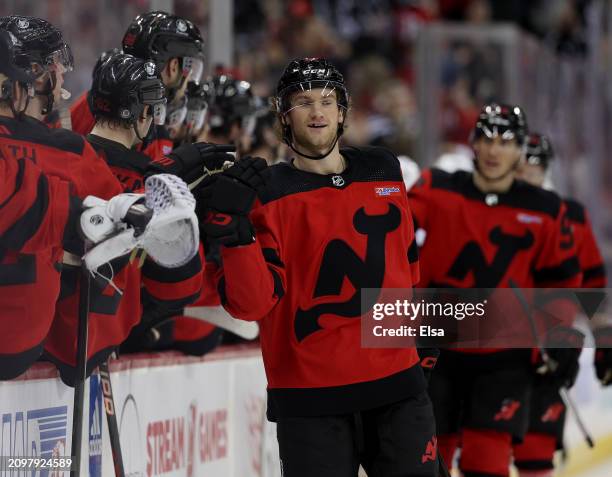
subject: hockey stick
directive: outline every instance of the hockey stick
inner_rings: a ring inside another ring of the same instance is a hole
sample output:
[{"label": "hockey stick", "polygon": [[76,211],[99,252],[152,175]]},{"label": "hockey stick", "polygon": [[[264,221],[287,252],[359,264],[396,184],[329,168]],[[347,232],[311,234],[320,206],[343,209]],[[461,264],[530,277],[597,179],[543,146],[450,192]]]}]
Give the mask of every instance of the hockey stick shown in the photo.
[{"label": "hockey stick", "polygon": [[255,339],[259,333],[259,328],[256,323],[237,319],[232,317],[223,307],[219,306],[212,307],[198,306],[190,306],[184,308],[184,315],[188,317],[213,324],[221,328],[231,332],[242,338],[249,340]]},{"label": "hockey stick", "polygon": [[100,383],[103,395],[105,413],[106,413],[113,460],[116,477],[125,477],[118,425],[116,415],[109,369],[107,360],[99,365]]},{"label": "hockey stick", "polygon": [[[546,366],[553,372],[558,367],[558,363],[550,357],[540,340],[537,332],[535,320],[532,314],[531,308],[521,290],[513,280],[509,280],[510,285],[521,306],[524,310],[529,321],[530,327],[532,333],[538,349]],[[583,420],[580,415],[576,406],[568,391],[567,387],[563,385],[559,388],[559,393],[566,407],[570,409],[581,432],[589,448],[594,448],[594,441]]]},{"label": "hockey stick", "polygon": [[76,359],[76,373],[74,387],[72,434],[71,452],[73,460],[72,464],[71,477],[79,477],[81,468],[81,455],[84,405],[87,355],[88,329],[88,318],[90,291],[90,277],[89,272],[83,265],[80,269],[80,287],[79,300],[77,342]]},{"label": "hockey stick", "polygon": [[450,470],[446,465],[443,458],[439,451],[438,452],[438,459],[439,477],[451,477]]}]

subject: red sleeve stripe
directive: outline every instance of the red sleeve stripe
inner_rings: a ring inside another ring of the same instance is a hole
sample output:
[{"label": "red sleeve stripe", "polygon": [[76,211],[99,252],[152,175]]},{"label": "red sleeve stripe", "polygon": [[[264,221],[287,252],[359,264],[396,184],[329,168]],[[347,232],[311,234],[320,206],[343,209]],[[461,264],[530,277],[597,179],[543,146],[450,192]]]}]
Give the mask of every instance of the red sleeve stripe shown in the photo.
[{"label": "red sleeve stripe", "polygon": [[583,271],[583,287],[600,288],[605,288],[607,283],[605,265],[601,264],[596,266],[588,268]]},{"label": "red sleeve stripe", "polygon": [[533,272],[534,280],[537,284],[544,283],[548,283],[561,282],[573,277],[581,273],[581,271],[577,257],[573,256],[565,260],[557,266],[542,268]]},{"label": "red sleeve stripe", "polygon": [[[13,250],[20,250],[23,246],[38,230],[47,212],[49,204],[49,194],[47,177],[41,174],[38,178],[35,197],[29,208],[2,234],[0,240],[3,247]],[[20,162],[20,168],[21,180],[23,177],[23,159]],[[19,192],[17,187],[21,185],[18,181],[13,195]],[[2,205],[3,208],[7,203],[6,201]]]}]

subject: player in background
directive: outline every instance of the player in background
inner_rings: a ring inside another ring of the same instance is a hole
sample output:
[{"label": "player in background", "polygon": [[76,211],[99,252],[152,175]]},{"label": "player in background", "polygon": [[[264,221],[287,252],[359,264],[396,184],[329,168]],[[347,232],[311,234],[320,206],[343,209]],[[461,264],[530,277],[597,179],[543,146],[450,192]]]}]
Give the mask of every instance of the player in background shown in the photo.
[{"label": "player in background", "polygon": [[[83,138],[69,131],[49,128],[41,121],[52,107],[60,101],[64,74],[72,68],[72,57],[60,31],[48,22],[37,18],[14,15],[0,18],[0,29],[3,33],[4,44],[0,80],[1,87],[0,110],[0,151],[6,160],[13,160],[25,166],[27,161],[37,165],[47,176],[54,176],[71,183],[74,195],[82,199],[88,195],[109,198],[122,192],[120,185],[106,165]],[[0,287],[0,307],[3,311],[3,324],[16,329],[1,334],[3,353],[10,354],[26,353],[25,359],[29,363],[33,357],[38,355],[53,320],[55,304],[60,288],[60,275],[64,254],[60,243],[34,253],[25,253],[12,250],[3,254],[0,266],[2,279]]]},{"label": "player in background", "polygon": [[[87,138],[129,192],[141,189],[147,175],[158,172],[176,174],[191,183],[204,173],[204,166],[214,169],[233,157],[204,145],[185,145],[178,148],[162,161],[155,161],[143,153],[134,150],[133,146],[140,142],[154,122],[163,124],[165,117],[165,90],[159,72],[154,63],[122,53],[116,53],[101,65],[95,73],[91,90],[92,105],[96,123]],[[170,270],[161,267],[147,259],[141,269],[137,263],[129,264],[127,258],[121,263],[117,263],[114,268],[115,281],[123,279],[132,284],[133,291],[129,300],[115,295],[115,310],[105,310],[121,316],[135,325],[139,323],[131,334],[128,349],[141,348],[143,341],[150,342],[149,332],[153,323],[160,318],[179,311],[198,296],[202,282],[201,260],[197,257],[181,267]],[[140,291],[141,281],[145,288]],[[114,293],[108,289],[104,294]]]},{"label": "player in background", "polygon": [[[190,107],[192,112],[205,107],[205,118],[199,128],[206,130],[197,137],[213,144],[233,144],[239,152],[244,152],[241,148],[243,138],[251,134],[254,126],[255,100],[252,94],[250,83],[234,79],[228,75],[216,75],[208,78],[199,85],[192,84],[187,91],[188,100],[184,119],[189,119],[189,124],[184,124],[183,135],[192,136],[198,129],[199,117],[195,114],[189,114]],[[205,321],[211,314],[226,313],[221,306],[221,301],[214,282],[216,271],[221,265],[221,258],[218,244],[210,241],[204,235],[202,238],[206,261],[205,282],[201,296],[192,306],[202,308],[197,312],[185,309],[185,315],[174,317],[172,333],[174,337],[173,347],[191,355],[203,355],[219,343],[221,339],[227,344],[243,341],[234,334],[225,332],[212,324]],[[255,336],[259,333],[255,323],[236,323],[229,315],[220,323],[232,329],[232,324],[239,325],[248,336]],[[198,314],[198,318],[194,317],[194,313]]]},{"label": "player in background", "polygon": [[[370,349],[361,347],[361,288],[410,287],[420,279],[413,230],[398,159],[389,151],[378,148],[338,148],[350,102],[342,76],[331,63],[323,59],[292,60],[277,83],[276,108],[284,139],[294,154],[292,162],[267,167],[263,159],[244,158],[202,188],[201,199],[206,200],[210,209],[200,228],[205,235],[221,244],[222,265],[219,288],[225,308],[236,318],[260,321],[262,351],[268,382],[268,417],[276,422],[283,476],[356,476],[360,462],[369,475],[437,476],[434,419],[416,349]],[[377,185],[398,187],[400,192],[382,197],[374,193]],[[257,193],[260,203],[252,207]]]},{"label": "player in background", "polygon": [[[558,389],[562,385],[572,387],[579,369],[576,361],[575,370],[565,383],[548,377],[536,376],[531,399],[529,428],[523,443],[514,445],[514,462],[521,477],[552,477],[554,470],[553,460],[555,451],[562,448],[566,410]],[[572,199],[563,199],[566,206],[566,215],[571,225],[576,246],[578,259],[583,275],[581,288],[605,288],[607,284],[604,262],[596,242],[588,215],[583,205]],[[546,136],[532,133],[528,137],[526,143],[526,160],[519,168],[518,177],[537,187],[544,187],[550,164],[555,157],[550,141]],[[607,336],[608,343],[595,353],[595,366],[599,377],[603,382],[604,369],[612,369],[609,353],[612,326],[596,328],[594,332],[596,342]]]},{"label": "player in background", "polygon": [[[71,129],[81,135],[86,136],[91,130],[95,123],[95,119],[92,113],[91,99],[90,90],[86,90],[74,101],[72,103],[69,109],[71,122]],[[99,57],[94,66],[92,73],[92,79],[101,64],[114,54],[122,52],[119,48],[113,48],[103,52]]]},{"label": "player in background", "polygon": [[[139,15],[130,23],[122,41],[123,52],[145,60],[153,61],[161,75],[167,94],[168,103],[182,101],[188,80],[199,81],[203,71],[203,41],[197,26],[187,19],[161,11],[154,11]],[[149,133],[148,137],[137,148],[153,159],[160,159],[172,151],[172,142],[165,125],[156,125]],[[93,116],[90,105],[85,96],[71,106],[71,116],[74,130],[83,135],[88,134],[93,123]]]},{"label": "player in background", "polygon": [[206,141],[217,144],[234,144],[237,148],[239,156],[245,152],[241,146],[244,137],[252,135],[255,125],[256,102],[249,82],[235,79],[231,75],[222,74],[207,78],[202,85],[202,90],[208,106],[205,123],[207,130]]},{"label": "player in background", "polygon": [[[416,227],[425,230],[426,238],[420,251],[421,277],[420,288],[489,288],[508,287],[511,279],[523,288],[579,286],[581,278],[575,247],[567,246],[572,240],[571,231],[564,224],[565,206],[557,195],[514,179],[523,158],[527,127],[525,115],[519,107],[492,103],[482,109],[473,132],[474,172],[460,171],[450,174],[437,169],[425,171],[408,196]],[[443,349],[429,383],[429,392],[434,405],[440,453],[449,466],[457,447],[461,446],[460,469],[464,476],[508,476],[513,439],[522,440],[527,426],[529,397],[533,376],[532,353],[530,349]],[[580,340],[579,332],[563,327],[561,336],[570,344]],[[561,379],[571,373],[575,362],[563,361],[555,376]],[[546,346],[553,359],[569,350],[550,349],[551,342],[547,341]]]}]

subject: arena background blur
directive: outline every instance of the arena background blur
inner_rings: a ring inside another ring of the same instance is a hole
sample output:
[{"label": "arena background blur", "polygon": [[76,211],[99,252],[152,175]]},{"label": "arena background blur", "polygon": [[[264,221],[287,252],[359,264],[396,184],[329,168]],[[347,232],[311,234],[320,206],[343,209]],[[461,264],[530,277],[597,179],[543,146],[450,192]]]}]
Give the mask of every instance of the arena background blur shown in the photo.
[{"label": "arena background blur", "polygon": [[[343,144],[381,144],[415,159],[423,167],[432,165],[443,153],[470,159],[468,136],[482,103],[493,100],[520,104],[526,110],[530,129],[551,136],[557,156],[552,168],[552,178],[558,192],[585,202],[609,268],[612,263],[612,162],[608,154],[612,147],[612,46],[609,39],[612,28],[611,0],[233,0],[1,0],[0,15],[23,14],[45,18],[61,28],[75,55],[75,70],[67,76],[66,87],[75,99],[90,86],[92,67],[102,51],[119,45],[127,25],[139,13],[160,8],[186,17],[199,25],[206,39],[208,74],[221,64],[238,77],[251,82],[257,95],[270,96],[279,73],[291,57],[324,56],[335,60],[347,79],[353,103]],[[573,472],[565,475],[597,476],[608,475],[609,467],[593,473]],[[584,453],[585,467],[593,454]]]}]

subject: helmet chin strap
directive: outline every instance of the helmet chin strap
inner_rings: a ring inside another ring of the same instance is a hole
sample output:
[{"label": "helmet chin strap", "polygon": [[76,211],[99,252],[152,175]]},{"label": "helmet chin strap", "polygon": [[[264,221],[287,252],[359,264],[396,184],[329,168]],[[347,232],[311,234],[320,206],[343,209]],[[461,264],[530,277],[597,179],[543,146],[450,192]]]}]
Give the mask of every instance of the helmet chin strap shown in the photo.
[{"label": "helmet chin strap", "polygon": [[296,149],[293,144],[292,137],[292,133],[287,134],[283,134],[285,143],[297,154],[303,157],[313,160],[321,160],[329,156],[334,149],[341,135],[343,134],[344,118],[343,118],[342,122],[338,124],[335,140],[333,142],[330,148],[324,154],[316,155],[309,155]]},{"label": "helmet chin strap", "polygon": [[46,88],[42,91],[35,91],[35,95],[46,97],[46,103],[41,110],[41,114],[46,116],[52,111],[54,103],[53,91],[55,88],[56,83],[56,79],[55,72],[49,72],[49,78],[46,83]]}]

